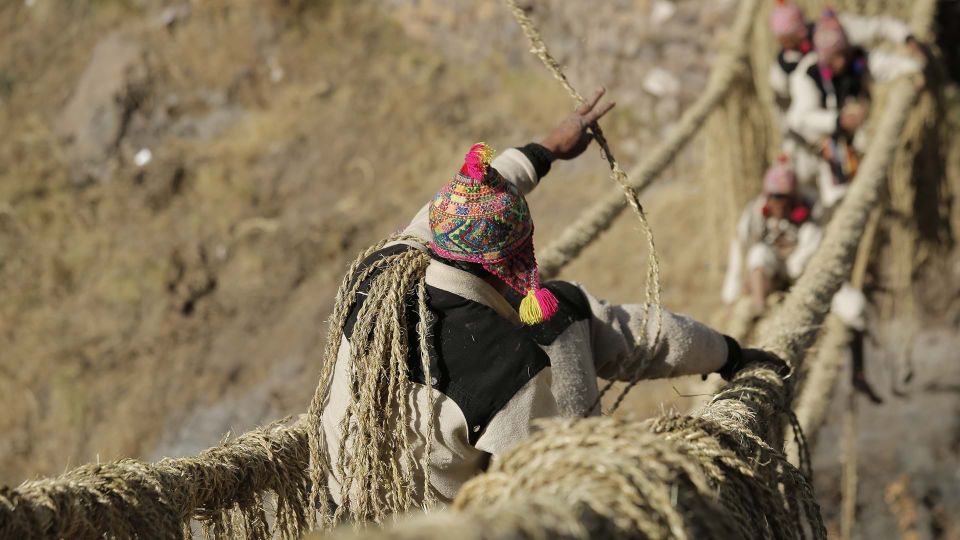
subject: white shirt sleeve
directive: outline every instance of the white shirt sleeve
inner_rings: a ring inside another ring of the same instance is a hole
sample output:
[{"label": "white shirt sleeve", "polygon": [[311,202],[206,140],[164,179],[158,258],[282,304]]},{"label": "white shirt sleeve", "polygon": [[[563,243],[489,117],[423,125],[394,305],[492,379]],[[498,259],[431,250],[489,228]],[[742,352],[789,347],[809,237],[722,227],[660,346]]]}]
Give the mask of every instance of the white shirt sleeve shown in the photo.
[{"label": "white shirt sleeve", "polygon": [[798,232],[798,244],[791,254],[787,258],[785,262],[788,275],[792,280],[796,280],[801,274],[818,248],[822,238],[822,229],[817,225],[811,222],[807,222],[801,226]]},{"label": "white shirt sleeve", "polygon": [[775,95],[778,99],[786,99],[790,97],[789,79],[788,75],[775,59],[770,66],[768,77],[770,86]]},{"label": "white shirt sleeve", "polygon": [[491,165],[504,176],[504,178],[516,185],[521,194],[526,195],[532,191],[538,184],[539,180],[534,166],[526,156],[519,149],[511,148],[500,153],[493,161]]},{"label": "white shirt sleeve", "polygon": [[[728,351],[726,341],[721,334],[705,325],[686,316],[674,314],[663,308],[661,332],[655,347],[653,341],[656,329],[656,315],[653,305],[648,310],[646,327],[643,327],[645,304],[611,304],[597,299],[580,287],[591,308],[591,344],[597,375],[605,379],[627,381],[712,373],[721,368],[727,360]],[[640,347],[634,355],[638,342]]]},{"label": "white shirt sleeve", "polygon": [[902,76],[920,72],[924,68],[921,60],[908,55],[889,51],[879,50],[871,52],[868,58],[868,64],[871,76],[878,82],[887,82]]}]

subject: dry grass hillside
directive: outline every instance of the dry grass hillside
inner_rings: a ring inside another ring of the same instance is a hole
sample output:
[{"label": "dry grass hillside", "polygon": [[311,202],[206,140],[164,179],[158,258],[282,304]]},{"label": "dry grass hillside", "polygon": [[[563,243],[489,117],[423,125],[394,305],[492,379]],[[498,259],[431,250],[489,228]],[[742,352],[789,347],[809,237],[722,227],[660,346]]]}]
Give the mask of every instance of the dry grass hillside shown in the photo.
[{"label": "dry grass hillside", "polygon": [[[505,11],[483,9],[450,51],[441,45],[439,27],[458,35],[463,22],[416,16],[445,13],[438,7],[346,2],[146,2],[104,1],[5,3],[0,9],[2,103],[0,153],[0,385],[4,411],[0,415],[0,481],[13,482],[97,459],[186,453],[214,443],[223,434],[304,409],[313,386],[328,311],[341,271],[359,249],[400,227],[450,173],[465,148],[478,139],[503,147],[522,144],[542,134],[570,108],[570,102],[528,54]],[[603,81],[626,100],[606,124],[623,159],[633,161],[663,125],[640,112],[645,107],[679,107],[695,87],[661,100],[631,84],[636,75],[602,77],[592,61],[577,59],[575,83],[586,87]],[[633,223],[624,223],[566,273],[606,295],[641,300],[642,243]],[[597,194],[610,188],[600,158],[591,152],[576,163],[559,165],[532,202],[542,238],[547,238]],[[701,266],[687,240],[669,241],[676,219],[653,208],[654,226],[661,230],[668,302],[705,313],[715,294],[690,272],[671,271],[674,259]],[[591,57],[610,63],[599,17],[583,24],[583,10],[567,6],[550,15],[546,29],[556,31],[569,56],[589,37]],[[691,85],[703,82],[709,35],[685,46],[698,48],[699,60],[683,65]],[[656,49],[665,56],[682,34],[669,25],[633,39],[661,40]],[[664,207],[701,196],[693,182],[665,195]],[[697,25],[701,15],[690,5],[674,18],[674,26]],[[682,231],[697,230],[696,213],[680,213]],[[418,31],[417,20],[435,26]]]},{"label": "dry grass hillside", "polygon": [[[341,274],[358,251],[402,226],[454,170],[467,147],[481,139],[500,149],[537,139],[571,108],[571,101],[530,54],[516,25],[498,2],[478,3],[467,9],[455,0],[211,0],[174,2],[160,0],[12,0],[0,3],[0,447],[0,484],[58,472],[81,463],[127,456],[147,458],[189,454],[216,443],[224,434],[305,410],[316,381],[329,311]],[[725,32],[735,1],[630,0],[590,3],[545,0],[530,3],[547,40],[582,91],[604,83],[619,104],[603,125],[618,156],[629,169],[703,88],[718,38]],[[722,323],[718,285],[725,262],[716,229],[718,197],[704,180],[703,140],[697,140],[644,198],[658,242],[666,307]],[[634,217],[626,216],[563,273],[601,296],[624,302],[643,300],[644,241]],[[559,164],[530,199],[542,246],[601,193],[614,189],[601,158],[592,150],[576,162]],[[640,385],[628,401],[629,408],[649,415],[663,407],[689,408],[704,386],[697,378]],[[956,328],[958,264],[945,262],[936,292],[948,315],[932,322],[939,340],[923,350],[948,360]],[[836,455],[823,457],[826,500],[835,492]],[[960,457],[957,435],[938,442],[943,464]],[[930,406],[960,407],[955,389],[944,398]],[[892,463],[877,480],[881,488],[896,478]],[[941,500],[960,501],[960,494],[940,494]],[[899,424],[908,426],[914,416],[900,415]],[[882,430],[882,413],[871,427]],[[871,508],[888,508],[882,497]]]}]

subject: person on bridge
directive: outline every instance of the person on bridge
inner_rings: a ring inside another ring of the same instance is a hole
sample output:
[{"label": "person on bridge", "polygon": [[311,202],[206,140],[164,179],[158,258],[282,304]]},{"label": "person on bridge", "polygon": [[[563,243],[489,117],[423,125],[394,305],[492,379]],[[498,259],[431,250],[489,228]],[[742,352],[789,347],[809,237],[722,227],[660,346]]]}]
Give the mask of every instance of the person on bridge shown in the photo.
[{"label": "person on bridge", "polygon": [[[786,156],[782,154],[777,162],[768,170],[763,179],[763,193],[748,204],[741,215],[737,228],[737,234],[731,243],[729,259],[722,293],[723,301],[730,305],[739,298],[745,286],[751,300],[753,317],[759,317],[766,309],[768,296],[774,291],[786,289],[798,278],[818,247],[822,238],[822,230],[812,217],[812,204],[799,194],[796,175]],[[746,267],[746,277],[742,276],[744,263]]]},{"label": "person on bridge", "polygon": [[[769,81],[778,107],[782,113],[788,109],[791,101],[789,79],[805,56],[814,50],[814,39],[816,28],[814,22],[806,20],[801,7],[789,0],[778,0],[771,13],[770,28],[780,46],[775,59],[770,68]],[[844,29],[850,44],[856,47],[866,47],[876,42],[887,41],[896,44],[904,43],[916,44],[907,25],[901,21],[889,17],[873,16],[864,16],[845,13],[836,16]]]},{"label": "person on bridge", "polygon": [[[763,194],[749,203],[742,214],[737,226],[737,235],[731,243],[729,260],[723,286],[722,297],[725,303],[732,304],[740,298],[745,285],[751,304],[749,313],[754,321],[767,310],[769,296],[775,291],[788,289],[800,276],[819,246],[823,236],[822,230],[813,217],[813,205],[799,194],[796,175],[786,156],[781,154],[777,163],[768,170],[763,179]],[[866,299],[861,290],[845,282],[832,300],[831,312],[840,318],[850,331],[849,351],[852,365],[851,375],[854,388],[875,403],[883,402],[865,378],[864,352]],[[747,277],[742,275],[745,262]]]},{"label": "person on bridge", "polygon": [[794,161],[801,189],[807,196],[816,196],[824,209],[830,210],[845,194],[850,180],[855,176],[866,142],[864,126],[869,105],[871,80],[891,80],[899,76],[921,71],[920,48],[910,37],[912,54],[907,55],[882,51],[873,51],[869,54],[850,39],[851,32],[832,11],[826,10],[816,24],[812,38],[813,50],[801,59],[789,78],[791,102],[785,118],[786,135],[783,148]]},{"label": "person on bridge", "polygon": [[[342,328],[335,319],[331,324],[335,366],[323,401],[319,443],[325,450],[314,483],[325,483],[329,498],[316,503],[335,516],[369,521],[431,501],[450,502],[464,483],[532,432],[535,420],[553,417],[580,417],[599,414],[598,378],[629,381],[718,372],[727,379],[749,363],[764,362],[784,370],[783,362],[762,350],[742,349],[737,342],[688,317],[663,311],[659,326],[654,306],[610,303],[597,299],[579,284],[562,281],[541,282],[533,245],[534,223],[525,196],[539,185],[554,161],[576,159],[592,141],[587,129],[614,106],[600,103],[603,89],[539,142],[504,151],[494,160],[492,148],[481,142],[470,148],[461,167],[403,231],[407,238],[389,244],[366,257],[340,290],[356,288]],[[398,295],[383,293],[403,257],[425,264],[425,306],[421,306],[415,281]],[[401,355],[399,368],[378,357],[364,369],[357,362],[372,346],[395,339],[396,348],[386,348],[384,355]],[[406,384],[406,394],[395,397]]]}]

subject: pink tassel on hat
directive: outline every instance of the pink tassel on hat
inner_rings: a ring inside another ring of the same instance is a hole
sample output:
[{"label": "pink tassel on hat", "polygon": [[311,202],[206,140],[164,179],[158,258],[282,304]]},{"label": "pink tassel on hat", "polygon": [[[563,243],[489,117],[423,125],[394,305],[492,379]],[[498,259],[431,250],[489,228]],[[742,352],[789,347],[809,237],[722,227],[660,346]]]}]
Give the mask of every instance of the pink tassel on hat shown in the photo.
[{"label": "pink tassel on hat", "polygon": [[548,320],[556,314],[559,308],[559,302],[549,289],[540,287],[535,294],[543,315],[543,320]]},{"label": "pink tassel on hat", "polygon": [[770,20],[772,30],[775,36],[785,36],[797,33],[805,29],[806,25],[802,10],[795,3],[782,0],[778,0],[771,13]]},{"label": "pink tassel on hat", "polygon": [[463,166],[461,168],[461,174],[475,180],[482,180],[485,176],[489,165],[494,154],[494,150],[485,143],[481,142],[473,145],[465,157]]}]

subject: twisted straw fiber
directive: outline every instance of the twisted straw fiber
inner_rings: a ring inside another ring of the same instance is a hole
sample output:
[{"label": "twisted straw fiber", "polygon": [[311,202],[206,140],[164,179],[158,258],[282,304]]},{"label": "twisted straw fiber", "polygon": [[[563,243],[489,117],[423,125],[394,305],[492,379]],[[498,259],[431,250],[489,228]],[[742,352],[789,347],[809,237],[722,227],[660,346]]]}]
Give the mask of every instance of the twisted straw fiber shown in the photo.
[{"label": "twisted straw fiber", "polygon": [[[587,126],[588,131],[592,134],[611,170],[611,177],[621,188],[626,201],[634,211],[646,236],[648,252],[648,264],[646,278],[646,296],[640,328],[646,328],[652,306],[655,312],[655,322],[653,338],[649,344],[639,341],[635,345],[634,356],[645,350],[656,350],[662,329],[662,320],[660,266],[652,230],[636,190],[630,183],[628,176],[615,157],[599,124],[595,122]],[[546,47],[539,31],[523,9],[518,6],[515,0],[505,0],[505,4],[511,11],[530,42],[532,52],[538,56],[544,66],[561,84],[578,105],[582,105],[586,102],[582,96],[570,83],[559,64]],[[617,410],[625,397],[640,380],[636,379],[629,382],[616,399],[610,410],[612,412]],[[598,407],[601,399],[612,387],[612,382],[601,389],[596,402],[589,410],[593,411]]]}]

